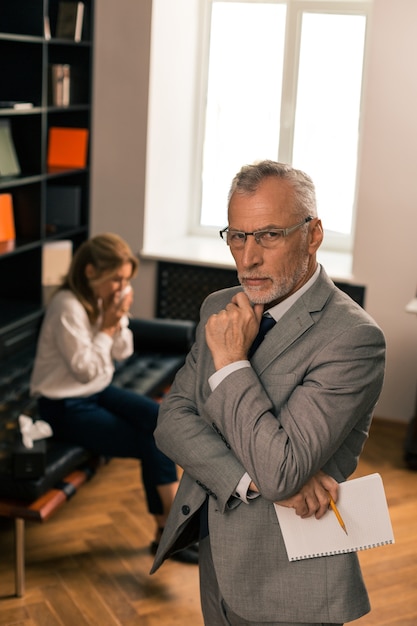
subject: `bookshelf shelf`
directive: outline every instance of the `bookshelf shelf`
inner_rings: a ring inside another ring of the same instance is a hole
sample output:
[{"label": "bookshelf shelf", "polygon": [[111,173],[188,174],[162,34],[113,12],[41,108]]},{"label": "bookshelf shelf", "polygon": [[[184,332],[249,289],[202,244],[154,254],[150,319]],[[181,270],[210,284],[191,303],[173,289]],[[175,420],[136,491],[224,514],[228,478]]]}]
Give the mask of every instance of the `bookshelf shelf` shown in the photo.
[{"label": "bookshelf shelf", "polygon": [[10,41],[24,43],[43,43],[45,39],[43,36],[36,36],[22,35],[11,33],[0,32],[0,41]]},{"label": "bookshelf shelf", "polygon": [[[8,125],[21,173],[10,175],[0,172],[0,194],[12,194],[16,239],[12,245],[0,241],[0,273],[2,277],[0,327],[0,355],[3,335],[12,327],[17,329],[35,316],[40,318],[43,314],[42,285],[42,248],[48,242],[70,239],[74,250],[89,236],[90,167],[88,152],[86,168],[51,171],[47,164],[49,132],[51,127],[88,129],[88,145],[91,141],[93,37],[94,0],[84,0],[81,41],[55,37],[59,8],[63,0],[1,0],[0,57],[2,61],[2,80],[0,86],[0,125]],[[55,106],[52,94],[55,86],[51,78],[51,66],[55,64],[65,64],[71,67],[71,101],[65,106]],[[51,202],[50,188],[66,207],[71,198],[73,203],[71,214],[67,220],[61,206],[57,208],[61,222],[53,223],[54,206]],[[0,155],[3,148],[0,135]]]}]

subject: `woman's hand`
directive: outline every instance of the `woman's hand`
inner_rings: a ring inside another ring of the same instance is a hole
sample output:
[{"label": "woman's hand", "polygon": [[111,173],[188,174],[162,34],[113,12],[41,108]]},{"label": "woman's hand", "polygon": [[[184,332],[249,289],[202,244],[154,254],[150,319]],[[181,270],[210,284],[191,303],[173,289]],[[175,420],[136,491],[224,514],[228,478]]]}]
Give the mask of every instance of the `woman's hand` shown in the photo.
[{"label": "woman's hand", "polygon": [[133,299],[133,291],[130,285],[128,285],[129,289],[120,290],[114,293],[109,301],[103,303],[103,311],[101,331],[113,336],[120,329],[120,319],[129,312]]}]

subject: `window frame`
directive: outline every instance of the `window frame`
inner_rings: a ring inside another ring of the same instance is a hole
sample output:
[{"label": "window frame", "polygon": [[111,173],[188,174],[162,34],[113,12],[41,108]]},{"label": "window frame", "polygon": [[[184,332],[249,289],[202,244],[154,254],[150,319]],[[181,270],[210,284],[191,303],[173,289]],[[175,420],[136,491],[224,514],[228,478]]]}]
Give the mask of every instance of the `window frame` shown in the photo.
[{"label": "window frame", "polygon": [[[300,53],[302,19],[303,13],[314,13],[363,15],[366,19],[361,93],[359,115],[359,121],[355,192],[352,213],[352,226],[350,234],[343,234],[328,230],[322,246],[324,250],[331,250],[345,253],[352,251],[354,242],[360,147],[365,78],[372,0],[260,0],[266,4],[285,4],[287,7],[281,108],[279,145],[277,158],[279,161],[291,163],[292,159],[297,99],[297,89]],[[188,231],[191,236],[208,237],[218,236],[218,227],[202,226],[200,222],[202,189],[202,166],[205,122],[207,85],[208,81],[211,13],[213,4],[217,2],[244,3],[254,3],[258,0],[202,0],[199,39],[201,43],[198,52],[200,63],[199,79],[196,83],[196,125],[193,169],[190,210],[188,216]]]}]

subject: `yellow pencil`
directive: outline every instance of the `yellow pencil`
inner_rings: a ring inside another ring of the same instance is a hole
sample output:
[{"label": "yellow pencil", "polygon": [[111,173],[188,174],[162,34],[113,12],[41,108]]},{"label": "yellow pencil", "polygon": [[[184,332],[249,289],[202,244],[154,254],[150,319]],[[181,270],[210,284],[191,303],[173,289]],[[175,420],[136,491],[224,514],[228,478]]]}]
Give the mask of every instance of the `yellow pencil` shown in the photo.
[{"label": "yellow pencil", "polygon": [[338,521],[341,527],[347,535],[347,530],[344,522],[339,512],[333,499],[331,495],[329,493],[329,504],[335,514]]}]

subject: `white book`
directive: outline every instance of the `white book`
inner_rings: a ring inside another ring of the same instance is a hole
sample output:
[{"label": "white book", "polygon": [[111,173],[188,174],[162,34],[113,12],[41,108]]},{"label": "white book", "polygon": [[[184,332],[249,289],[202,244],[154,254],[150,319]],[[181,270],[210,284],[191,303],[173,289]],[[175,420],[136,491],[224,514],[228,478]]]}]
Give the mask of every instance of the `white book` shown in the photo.
[{"label": "white book", "polygon": [[65,277],[69,269],[71,262],[73,249],[71,240],[59,240],[45,243],[42,248],[42,280],[43,302],[44,306],[47,306],[53,294]]},{"label": "white book", "polygon": [[44,36],[46,40],[50,40],[51,39],[51,35],[50,24],[49,16],[45,16],[44,19]]},{"label": "white book", "polygon": [[346,481],[339,485],[339,495],[337,503],[337,508],[345,525],[347,533],[342,528],[333,510],[329,509],[321,519],[317,520],[314,516],[304,519],[296,515],[295,510],[291,508],[274,505],[284,540],[289,560],[293,561],[364,550],[394,543],[394,537],[382,477],[377,473]]},{"label": "white book", "polygon": [[71,101],[71,95],[70,91],[71,83],[71,69],[69,64],[52,64],[50,68],[51,76],[51,101],[54,106],[69,106]]}]

